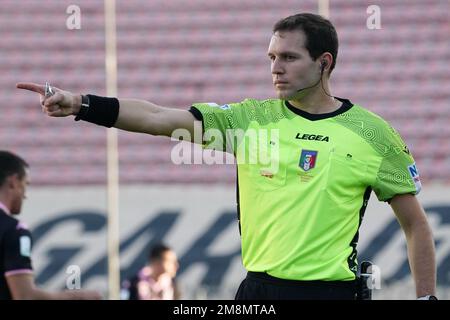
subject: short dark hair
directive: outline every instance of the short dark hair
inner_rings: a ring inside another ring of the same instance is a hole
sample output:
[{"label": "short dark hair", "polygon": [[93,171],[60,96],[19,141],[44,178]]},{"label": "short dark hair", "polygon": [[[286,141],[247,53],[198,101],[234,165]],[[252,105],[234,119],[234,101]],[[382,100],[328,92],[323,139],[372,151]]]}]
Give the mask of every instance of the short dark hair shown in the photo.
[{"label": "short dark hair", "polygon": [[152,247],[149,254],[149,261],[153,261],[161,259],[164,252],[172,250],[171,249],[171,248],[164,244],[160,244],[162,243],[158,244],[157,244]]},{"label": "short dark hair", "polygon": [[301,30],[305,33],[306,39],[305,47],[308,51],[312,59],[315,60],[323,53],[328,52],[333,56],[333,61],[330,67],[330,73],[334,69],[336,62],[338,51],[338,38],[337,33],[332,23],[328,20],[319,15],[310,13],[301,13],[299,14],[293,15],[280,20],[273,26],[273,33],[280,31],[290,31]]},{"label": "short dark hair", "polygon": [[20,157],[8,151],[0,150],[0,187],[5,183],[7,177],[16,174],[22,179],[26,175],[26,170],[29,166],[27,162]]}]

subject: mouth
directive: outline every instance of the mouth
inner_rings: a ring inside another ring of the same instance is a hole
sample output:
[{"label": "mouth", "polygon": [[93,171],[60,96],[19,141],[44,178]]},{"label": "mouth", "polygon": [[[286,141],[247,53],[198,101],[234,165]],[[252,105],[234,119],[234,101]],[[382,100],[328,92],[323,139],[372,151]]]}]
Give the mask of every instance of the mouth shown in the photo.
[{"label": "mouth", "polygon": [[274,86],[284,86],[288,84],[288,82],[282,81],[275,81],[274,84]]}]

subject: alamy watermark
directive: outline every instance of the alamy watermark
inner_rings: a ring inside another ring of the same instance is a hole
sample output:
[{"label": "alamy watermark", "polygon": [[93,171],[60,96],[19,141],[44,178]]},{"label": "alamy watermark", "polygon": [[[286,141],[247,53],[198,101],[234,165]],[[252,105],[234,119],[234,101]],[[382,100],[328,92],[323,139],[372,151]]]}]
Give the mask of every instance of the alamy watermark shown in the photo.
[{"label": "alamy watermark", "polygon": [[67,29],[72,30],[77,30],[81,29],[81,10],[79,6],[77,5],[72,5],[74,4],[67,6],[66,13],[69,15],[66,20],[66,25]]},{"label": "alamy watermark", "polygon": [[376,5],[371,5],[367,7],[366,12],[369,15],[366,20],[366,25],[369,30],[378,30],[382,28],[381,25],[381,10],[380,6]]},{"label": "alamy watermark", "polygon": [[66,270],[66,274],[68,274],[68,276],[66,280],[66,288],[69,290],[76,290],[81,289],[81,270],[79,266],[77,265],[69,265]]},{"label": "alamy watermark", "polygon": [[[244,131],[243,129],[228,129],[223,132],[217,129],[208,129],[203,133],[201,121],[195,121],[194,126],[193,138],[188,129],[178,129],[174,130],[171,136],[171,141],[181,141],[171,150],[171,159],[173,163],[178,165],[183,164],[242,164],[259,165],[261,170],[266,170],[272,174],[277,173],[279,168],[279,148],[280,144],[279,139],[279,129],[254,129],[250,128]],[[195,144],[187,143],[184,141],[192,141],[197,143]],[[204,149],[200,144],[204,144],[209,149]]]}]

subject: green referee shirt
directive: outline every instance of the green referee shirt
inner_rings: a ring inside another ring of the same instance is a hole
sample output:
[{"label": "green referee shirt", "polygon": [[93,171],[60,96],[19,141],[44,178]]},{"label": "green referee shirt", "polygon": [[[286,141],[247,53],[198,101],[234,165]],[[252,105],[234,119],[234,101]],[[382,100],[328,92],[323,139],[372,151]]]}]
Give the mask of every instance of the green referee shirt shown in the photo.
[{"label": "green referee shirt", "polygon": [[[371,191],[375,192],[379,200],[388,201],[397,194],[417,194],[421,187],[418,172],[411,154],[399,135],[391,126],[380,117],[345,99],[339,99],[343,104],[337,111],[326,114],[310,114],[295,108],[286,101],[276,99],[260,101],[249,99],[242,102],[219,106],[213,103],[194,104],[190,111],[203,122],[205,147],[229,151],[236,156],[238,171],[238,191],[243,263],[248,271],[265,272],[275,277],[294,280],[354,280],[357,269],[357,251],[358,231]],[[218,131],[223,135],[222,139],[217,137]]]}]

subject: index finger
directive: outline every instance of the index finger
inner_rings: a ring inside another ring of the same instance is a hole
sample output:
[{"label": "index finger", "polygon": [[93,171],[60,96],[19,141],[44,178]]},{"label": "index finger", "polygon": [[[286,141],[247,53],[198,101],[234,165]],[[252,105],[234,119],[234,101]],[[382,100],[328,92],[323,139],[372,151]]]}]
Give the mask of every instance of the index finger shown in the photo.
[{"label": "index finger", "polygon": [[37,83],[25,82],[21,82],[16,84],[16,88],[23,89],[31,91],[38,93],[42,95],[45,95],[45,89],[43,85],[35,84]]}]

